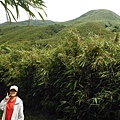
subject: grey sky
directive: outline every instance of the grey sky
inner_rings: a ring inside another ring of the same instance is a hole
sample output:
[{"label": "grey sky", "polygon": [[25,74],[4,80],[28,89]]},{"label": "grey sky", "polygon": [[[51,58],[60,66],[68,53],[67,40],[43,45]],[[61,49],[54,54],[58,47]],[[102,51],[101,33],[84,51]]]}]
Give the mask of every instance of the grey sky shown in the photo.
[{"label": "grey sky", "polygon": [[[45,10],[47,14],[47,16],[46,18],[43,14],[44,19],[55,21],[62,22],[62,21],[66,21],[74,19],[91,10],[100,9],[107,9],[112,11],[118,14],[119,16],[120,14],[120,9],[119,2],[120,4],[119,0],[73,0],[75,1],[71,0],[44,0],[45,4],[48,7]],[[4,10],[2,6],[0,4],[0,23],[6,22],[7,21],[6,19],[6,15]],[[18,21],[23,21],[28,19],[28,17],[25,11],[21,9],[20,10],[20,19],[19,17]],[[37,19],[40,19],[40,17],[37,17]]]}]

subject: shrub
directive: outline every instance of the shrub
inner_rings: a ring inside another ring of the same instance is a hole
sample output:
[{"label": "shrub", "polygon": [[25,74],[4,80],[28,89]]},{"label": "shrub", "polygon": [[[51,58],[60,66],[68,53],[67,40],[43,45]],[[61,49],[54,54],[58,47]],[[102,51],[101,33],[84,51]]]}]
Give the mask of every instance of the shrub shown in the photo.
[{"label": "shrub", "polygon": [[23,98],[25,105],[25,110],[30,109],[30,112],[36,111],[45,112],[50,115],[55,114],[59,119],[70,120],[90,120],[90,119],[94,120],[96,119],[100,120],[102,119],[111,120],[115,119],[118,120],[120,119],[118,106],[120,101],[120,91],[119,87],[120,77],[120,46],[112,41],[102,39],[98,36],[89,37],[88,39],[82,40],[80,36],[76,30],[71,30],[68,34],[58,46],[54,48],[44,48],[39,49],[35,48],[31,48],[29,51],[25,50],[17,50],[14,48],[4,53],[0,54],[0,63],[1,69],[0,76],[1,76],[0,80],[4,82],[4,85],[9,86],[14,83],[19,85],[20,90],[19,95]]}]

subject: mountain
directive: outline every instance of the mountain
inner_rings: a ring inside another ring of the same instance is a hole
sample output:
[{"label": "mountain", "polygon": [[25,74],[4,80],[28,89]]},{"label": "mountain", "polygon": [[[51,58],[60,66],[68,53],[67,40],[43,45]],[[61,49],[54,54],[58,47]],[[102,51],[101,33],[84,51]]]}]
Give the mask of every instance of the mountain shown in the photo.
[{"label": "mountain", "polygon": [[99,10],[93,10],[86,13],[79,17],[78,20],[80,18],[81,21],[85,20],[84,21],[86,20],[87,21],[91,20],[89,21],[94,20],[109,20],[116,21],[120,21],[120,16],[113,12],[109,10],[101,9]]},{"label": "mountain", "polygon": [[30,19],[32,20],[27,20],[19,22],[10,22],[12,23],[8,22],[7,22],[0,24],[0,26],[37,26],[48,25],[52,25],[56,23],[56,22],[49,20],[43,20],[45,21],[39,20],[34,20]]},{"label": "mountain", "polygon": [[46,25],[61,24],[66,25],[70,25],[77,22],[83,22],[81,23],[86,22],[95,22],[95,21],[99,22],[97,21],[102,22],[106,22],[110,21],[108,22],[120,23],[120,16],[113,12],[109,10],[103,9],[100,9],[96,10],[92,10],[87,12],[79,17],[72,20],[67,21],[63,22],[56,22],[49,20],[41,21],[43,20],[31,20],[33,19],[19,22],[13,22],[11,23],[7,22],[0,24],[0,27],[2,24],[2,26],[6,25],[4,26],[10,25],[15,26],[19,25],[17,26],[37,26]]},{"label": "mountain", "polygon": [[12,43],[13,42],[20,41],[29,40],[33,41],[37,40],[50,38],[63,29],[64,29],[65,26],[61,25],[54,24],[56,25],[52,25],[38,26],[14,26],[4,27],[1,29],[0,30],[0,42],[3,42],[1,43],[8,41]]},{"label": "mountain", "polygon": [[46,39],[47,39],[47,41],[51,40],[58,39],[62,36],[66,36],[66,33],[71,30],[75,28],[77,29],[80,34],[84,37],[88,37],[86,36],[91,32],[93,32],[93,34],[104,36],[109,36],[110,39],[112,34],[112,38],[114,37],[113,34],[114,36],[113,32],[120,31],[120,16],[113,12],[108,10],[102,9],[98,9],[100,10],[91,10],[77,18],[69,21],[63,22],[56,22],[48,20],[43,21],[39,20],[34,20],[26,21],[11,23],[4,23],[0,25],[0,43],[7,42],[5,41],[15,42],[19,41],[21,42],[26,40],[30,41],[41,40],[42,38],[42,41]]},{"label": "mountain", "polygon": [[100,9],[96,10],[92,10],[87,12],[79,17],[69,21],[63,22],[63,24],[67,24],[68,25],[78,22],[83,22],[81,23],[86,22],[110,22],[119,24],[120,22],[120,16],[117,14],[109,10],[103,9]]}]

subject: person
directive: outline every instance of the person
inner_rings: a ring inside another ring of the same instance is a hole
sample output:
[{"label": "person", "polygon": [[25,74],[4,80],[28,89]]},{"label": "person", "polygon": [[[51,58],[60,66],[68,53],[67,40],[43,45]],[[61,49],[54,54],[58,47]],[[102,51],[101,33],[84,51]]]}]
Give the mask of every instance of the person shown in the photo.
[{"label": "person", "polygon": [[11,86],[9,90],[9,95],[8,92],[6,96],[0,103],[0,109],[3,111],[2,120],[24,120],[23,106],[23,102],[22,99],[20,99],[17,95],[18,91],[18,87],[16,85],[12,85],[14,86]]}]

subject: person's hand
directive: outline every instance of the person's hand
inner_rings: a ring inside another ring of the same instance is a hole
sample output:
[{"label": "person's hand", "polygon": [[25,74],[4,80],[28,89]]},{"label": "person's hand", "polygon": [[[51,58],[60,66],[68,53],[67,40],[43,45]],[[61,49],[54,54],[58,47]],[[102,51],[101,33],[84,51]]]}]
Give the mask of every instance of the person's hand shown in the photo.
[{"label": "person's hand", "polygon": [[10,96],[7,92],[6,98],[5,96],[5,100],[7,100],[11,97]]}]

